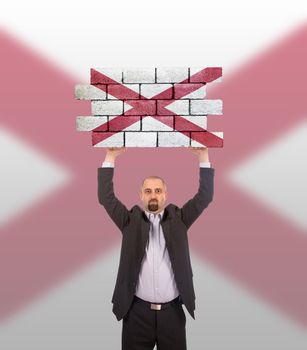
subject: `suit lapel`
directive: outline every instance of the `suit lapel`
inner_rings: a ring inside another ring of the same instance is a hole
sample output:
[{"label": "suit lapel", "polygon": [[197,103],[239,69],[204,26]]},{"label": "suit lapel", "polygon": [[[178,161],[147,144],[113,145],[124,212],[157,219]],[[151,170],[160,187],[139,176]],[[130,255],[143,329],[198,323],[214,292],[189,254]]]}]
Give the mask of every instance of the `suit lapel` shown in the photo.
[{"label": "suit lapel", "polygon": [[170,222],[171,220],[170,215],[166,208],[165,207],[165,212],[163,217],[161,221],[161,225],[163,230],[164,237],[166,242],[166,246],[168,250],[168,251],[171,258],[173,256],[172,251],[172,243],[170,226]]},{"label": "suit lapel", "polygon": [[149,238],[150,223],[144,212],[142,212],[141,229],[141,250],[142,254],[145,250],[145,247],[147,242]]}]

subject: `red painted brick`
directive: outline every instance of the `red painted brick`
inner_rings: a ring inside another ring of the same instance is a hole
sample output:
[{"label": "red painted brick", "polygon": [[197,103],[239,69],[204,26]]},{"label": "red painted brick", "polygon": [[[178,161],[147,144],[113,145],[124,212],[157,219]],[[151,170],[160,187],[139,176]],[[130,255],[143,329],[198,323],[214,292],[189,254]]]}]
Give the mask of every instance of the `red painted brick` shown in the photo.
[{"label": "red painted brick", "polygon": [[209,132],[191,132],[191,136],[192,140],[196,141],[208,147],[223,147],[223,139],[220,138],[213,134]]},{"label": "red painted brick", "polygon": [[222,76],[222,68],[220,67],[209,67],[211,68],[206,68],[197,73],[190,76],[190,82],[193,83],[193,82],[198,83],[206,83],[211,82],[217,79]]},{"label": "red painted brick", "polygon": [[203,128],[201,128],[197,125],[192,123],[191,121],[187,120],[186,119],[181,117],[180,119],[175,117],[175,130],[180,131],[199,131]]},{"label": "red painted brick", "polygon": [[109,123],[109,131],[121,131],[125,128],[127,127],[127,121],[129,121],[130,125],[132,124],[140,121],[140,116],[123,116],[115,118],[110,122]]},{"label": "red painted brick", "polygon": [[134,109],[125,112],[124,115],[155,115],[156,113],[156,102],[153,100],[127,100],[126,103],[130,105]]},{"label": "red painted brick", "polygon": [[115,134],[117,133],[115,132],[94,132],[93,130],[92,135],[92,145],[94,145],[106,139]]},{"label": "red painted brick", "polygon": [[[123,87],[123,85],[121,84],[109,84],[108,87],[108,94],[110,94],[115,97],[120,96],[122,95]],[[140,97],[139,93],[136,92],[128,88],[125,91],[125,99],[139,99]]]}]

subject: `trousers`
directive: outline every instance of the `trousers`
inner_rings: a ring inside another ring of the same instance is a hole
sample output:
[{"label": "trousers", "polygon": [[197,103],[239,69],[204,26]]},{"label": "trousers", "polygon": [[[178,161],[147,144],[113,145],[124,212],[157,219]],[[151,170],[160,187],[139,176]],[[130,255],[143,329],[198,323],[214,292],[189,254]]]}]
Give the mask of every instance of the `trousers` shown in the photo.
[{"label": "trousers", "polygon": [[167,307],[163,308],[160,310],[154,310],[150,308],[150,303],[143,301],[135,296],[129,310],[122,320],[122,350],[152,350],[156,345],[158,350],[186,350],[186,317],[181,303],[178,298],[173,303],[168,303]]}]

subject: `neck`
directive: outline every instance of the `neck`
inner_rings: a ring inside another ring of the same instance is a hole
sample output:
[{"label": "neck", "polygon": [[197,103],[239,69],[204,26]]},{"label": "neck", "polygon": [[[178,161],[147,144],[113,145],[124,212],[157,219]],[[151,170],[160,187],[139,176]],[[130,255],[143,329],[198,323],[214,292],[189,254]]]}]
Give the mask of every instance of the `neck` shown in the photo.
[{"label": "neck", "polygon": [[163,208],[161,209],[160,209],[156,211],[150,211],[147,209],[144,210],[149,214],[158,214],[164,211],[164,208]]}]

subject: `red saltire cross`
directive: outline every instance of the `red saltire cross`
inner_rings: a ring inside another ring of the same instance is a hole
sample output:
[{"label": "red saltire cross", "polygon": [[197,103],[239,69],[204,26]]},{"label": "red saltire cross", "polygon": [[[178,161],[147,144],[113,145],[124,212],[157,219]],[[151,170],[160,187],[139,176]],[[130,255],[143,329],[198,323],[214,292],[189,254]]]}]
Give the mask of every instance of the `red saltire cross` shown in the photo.
[{"label": "red saltire cross", "polygon": [[[191,139],[205,146],[209,144],[213,147],[223,147],[223,139],[193,123],[177,114],[165,108],[169,105],[178,100],[202,87],[206,83],[214,81],[222,76],[222,69],[218,67],[210,67],[202,70],[194,74],[190,77],[190,81],[195,82],[201,81],[204,83],[194,83],[187,86],[189,82],[188,78],[176,84],[176,91],[177,99],[170,99],[162,101],[157,111],[158,115],[149,115],[153,118],[171,127],[173,127],[164,115],[172,115],[176,116],[176,131],[177,131],[189,137],[189,132],[181,130],[192,130],[196,132],[191,133]],[[106,84],[117,84],[116,90],[112,91],[112,95],[118,99],[123,100],[128,97],[135,100],[124,101],[134,107],[123,114],[125,115],[146,114],[146,105],[143,101],[147,101],[159,99],[165,99],[170,93],[173,87],[170,87],[149,99],[123,85],[95,69],[91,69],[91,84],[106,92]],[[105,126],[99,126],[92,130],[92,143],[94,145],[117,133],[117,131],[113,132],[105,132]],[[111,127],[115,125],[122,130],[135,123],[135,120],[121,116],[117,116],[108,122]],[[103,80],[105,84],[97,84]]]}]

